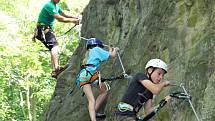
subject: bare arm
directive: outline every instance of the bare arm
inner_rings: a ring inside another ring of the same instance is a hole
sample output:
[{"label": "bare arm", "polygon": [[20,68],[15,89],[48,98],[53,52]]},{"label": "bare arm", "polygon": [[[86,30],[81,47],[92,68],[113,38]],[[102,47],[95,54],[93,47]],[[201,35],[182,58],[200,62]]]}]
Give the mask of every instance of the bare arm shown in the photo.
[{"label": "bare arm", "polygon": [[152,103],[152,99],[149,99],[146,103],[145,101],[144,107],[145,115],[147,115],[153,111]]},{"label": "bare arm", "polygon": [[70,23],[78,24],[79,23],[79,19],[71,18],[67,18],[59,14],[54,14],[55,19],[56,19],[61,22]]},{"label": "bare arm", "polygon": [[63,12],[60,14],[60,15],[66,18],[71,18],[78,19],[78,18],[71,15],[67,14]]},{"label": "bare arm", "polygon": [[159,82],[161,83],[155,84],[153,83],[149,80],[141,80],[140,83],[150,91],[154,94],[158,94],[162,89],[164,87],[168,86],[169,85],[169,81]]},{"label": "bare arm", "polygon": [[119,48],[117,47],[114,48],[110,47],[109,49],[109,53],[111,57],[116,57],[117,53],[119,50]]}]

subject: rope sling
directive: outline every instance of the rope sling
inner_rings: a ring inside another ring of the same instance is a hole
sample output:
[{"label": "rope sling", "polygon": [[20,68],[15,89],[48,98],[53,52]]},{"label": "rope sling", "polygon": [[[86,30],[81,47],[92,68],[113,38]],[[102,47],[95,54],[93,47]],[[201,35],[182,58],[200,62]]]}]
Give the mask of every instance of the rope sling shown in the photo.
[{"label": "rope sling", "polygon": [[[170,94],[169,96],[173,97],[174,98],[188,101],[194,113],[197,120],[197,121],[201,121],[198,116],[192,104],[191,99],[191,95],[188,94],[183,84],[180,84],[180,86],[176,85],[171,85],[173,86],[177,86],[181,88],[182,88],[183,91],[181,92],[175,92]],[[137,121],[147,121],[152,118],[155,114],[159,112],[161,108],[162,108],[166,105],[167,101],[164,100],[166,99],[162,99],[159,104],[160,105],[157,105],[153,111],[143,118],[138,118]]]}]

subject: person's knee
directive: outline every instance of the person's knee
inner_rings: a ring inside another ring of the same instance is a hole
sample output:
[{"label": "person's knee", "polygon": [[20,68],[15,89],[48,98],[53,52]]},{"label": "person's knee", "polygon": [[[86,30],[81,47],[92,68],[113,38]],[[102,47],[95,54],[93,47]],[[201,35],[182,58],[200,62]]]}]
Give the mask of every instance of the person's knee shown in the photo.
[{"label": "person's knee", "polygon": [[106,91],[99,92],[101,93],[99,95],[103,97],[104,99],[107,98],[108,94],[108,91],[104,90]]},{"label": "person's knee", "polygon": [[90,93],[88,89],[86,90],[83,89],[83,92],[86,94],[89,105],[95,105],[95,101],[96,102],[94,97],[92,93],[91,95],[92,92]]},{"label": "person's knee", "polygon": [[107,95],[108,94],[108,90],[106,86],[104,85],[106,84],[102,84],[101,88],[98,90],[100,90],[100,94]]},{"label": "person's knee", "polygon": [[88,99],[89,106],[90,105],[95,106],[96,101],[95,100],[94,98],[92,98]]},{"label": "person's knee", "polygon": [[105,88],[105,90],[100,91],[100,94],[107,95],[108,93],[108,92]]}]

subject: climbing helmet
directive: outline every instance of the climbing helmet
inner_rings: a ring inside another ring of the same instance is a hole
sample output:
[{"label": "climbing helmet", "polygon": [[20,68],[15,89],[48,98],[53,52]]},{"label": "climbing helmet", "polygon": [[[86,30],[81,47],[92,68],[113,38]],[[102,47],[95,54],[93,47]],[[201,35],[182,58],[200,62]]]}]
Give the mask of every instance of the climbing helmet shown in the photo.
[{"label": "climbing helmet", "polygon": [[93,46],[98,46],[103,48],[103,44],[102,41],[96,38],[89,38],[91,39],[87,40],[86,47],[88,49]]},{"label": "climbing helmet", "polygon": [[167,69],[167,64],[163,61],[160,59],[152,59],[148,61],[145,67],[145,69],[148,69],[150,67],[156,68],[160,68],[163,69],[167,74],[168,67]]}]

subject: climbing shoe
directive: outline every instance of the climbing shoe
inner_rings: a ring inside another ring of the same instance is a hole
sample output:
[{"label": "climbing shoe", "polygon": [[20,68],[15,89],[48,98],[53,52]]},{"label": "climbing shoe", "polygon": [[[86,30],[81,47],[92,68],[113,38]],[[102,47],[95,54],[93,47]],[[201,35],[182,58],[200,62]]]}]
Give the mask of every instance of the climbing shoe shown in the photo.
[{"label": "climbing shoe", "polygon": [[57,78],[58,75],[65,70],[68,66],[68,64],[67,64],[63,67],[59,67],[59,68],[54,70],[53,72],[52,70],[52,74],[51,74],[53,78]]},{"label": "climbing shoe", "polygon": [[96,113],[96,118],[98,118],[102,119],[106,118],[106,115],[103,113]]}]

